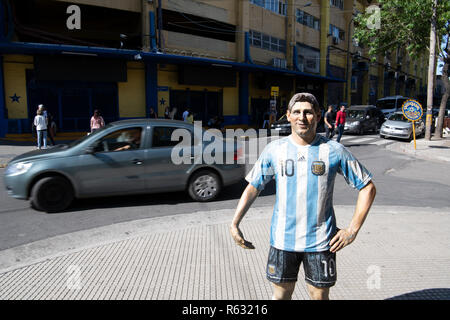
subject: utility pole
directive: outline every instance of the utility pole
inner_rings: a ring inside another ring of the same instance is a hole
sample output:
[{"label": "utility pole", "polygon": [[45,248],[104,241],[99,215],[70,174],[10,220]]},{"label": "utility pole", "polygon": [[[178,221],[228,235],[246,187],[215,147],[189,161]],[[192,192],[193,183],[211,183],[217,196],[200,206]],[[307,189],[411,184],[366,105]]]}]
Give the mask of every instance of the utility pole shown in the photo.
[{"label": "utility pole", "polygon": [[433,11],[431,23],[430,38],[430,51],[428,71],[427,101],[426,129],[425,134],[425,140],[431,140],[432,113],[433,101],[434,78],[435,68],[436,44],[436,20],[437,20],[436,16],[437,0],[433,0]]}]

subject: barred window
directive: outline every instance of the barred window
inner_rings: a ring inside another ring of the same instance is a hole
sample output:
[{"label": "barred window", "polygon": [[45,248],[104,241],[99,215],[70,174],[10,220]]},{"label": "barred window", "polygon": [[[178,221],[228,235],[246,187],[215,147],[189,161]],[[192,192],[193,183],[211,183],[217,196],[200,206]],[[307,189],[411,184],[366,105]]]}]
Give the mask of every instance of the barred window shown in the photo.
[{"label": "barred window", "polygon": [[281,52],[285,53],[286,51],[286,41],[269,35],[252,30],[250,30],[249,33],[250,43],[252,46],[260,48],[277,52]]},{"label": "barred window", "polygon": [[336,7],[342,10],[344,9],[344,1],[342,0],[330,0],[330,6]]},{"label": "barred window", "polygon": [[276,13],[282,15],[286,15],[287,13],[287,0],[250,0],[250,3],[259,6]]},{"label": "barred window", "polygon": [[299,9],[297,9],[296,12],[296,21],[299,23],[314,29],[316,30],[320,30],[320,19],[317,18]]}]

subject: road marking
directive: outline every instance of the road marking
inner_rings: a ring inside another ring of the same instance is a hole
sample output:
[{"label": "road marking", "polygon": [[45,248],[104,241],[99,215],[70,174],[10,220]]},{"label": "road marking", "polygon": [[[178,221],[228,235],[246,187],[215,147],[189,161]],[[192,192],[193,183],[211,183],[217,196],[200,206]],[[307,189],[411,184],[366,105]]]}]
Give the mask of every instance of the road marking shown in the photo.
[{"label": "road marking", "polygon": [[358,138],[354,140],[353,139],[350,141],[346,140],[346,142],[349,141],[347,142],[355,143],[359,143],[369,141],[375,139],[372,137],[368,137],[370,138]]}]

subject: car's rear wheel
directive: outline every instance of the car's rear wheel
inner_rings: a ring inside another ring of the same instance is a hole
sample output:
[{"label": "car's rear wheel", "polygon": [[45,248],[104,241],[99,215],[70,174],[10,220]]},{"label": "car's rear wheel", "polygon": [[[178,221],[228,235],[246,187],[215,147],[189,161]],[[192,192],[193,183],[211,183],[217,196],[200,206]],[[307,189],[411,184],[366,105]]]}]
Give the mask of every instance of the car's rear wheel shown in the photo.
[{"label": "car's rear wheel", "polygon": [[45,177],[36,182],[31,191],[31,206],[37,210],[44,211],[49,213],[62,211],[68,207],[72,203],[74,196],[73,188],[69,182],[65,178],[59,177]]},{"label": "car's rear wheel", "polygon": [[221,191],[221,181],[218,175],[211,171],[203,170],[198,172],[197,172],[190,178],[188,188],[188,192],[191,198],[196,201],[204,202],[214,200]]}]

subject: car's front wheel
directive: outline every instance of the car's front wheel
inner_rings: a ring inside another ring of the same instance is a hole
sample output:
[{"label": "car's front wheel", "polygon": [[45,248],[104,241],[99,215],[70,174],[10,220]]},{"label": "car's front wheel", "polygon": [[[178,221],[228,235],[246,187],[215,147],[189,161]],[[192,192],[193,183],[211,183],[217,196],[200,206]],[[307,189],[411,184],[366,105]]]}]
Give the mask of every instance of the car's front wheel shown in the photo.
[{"label": "car's front wheel", "polygon": [[211,171],[203,170],[195,173],[191,178],[188,187],[188,192],[190,196],[193,200],[203,202],[210,201],[216,198],[219,193],[221,189],[221,182],[219,176]]},{"label": "car's front wheel", "polygon": [[45,177],[36,182],[31,191],[31,204],[33,208],[50,213],[64,210],[73,202],[74,194],[71,184],[64,178],[60,177]]}]

